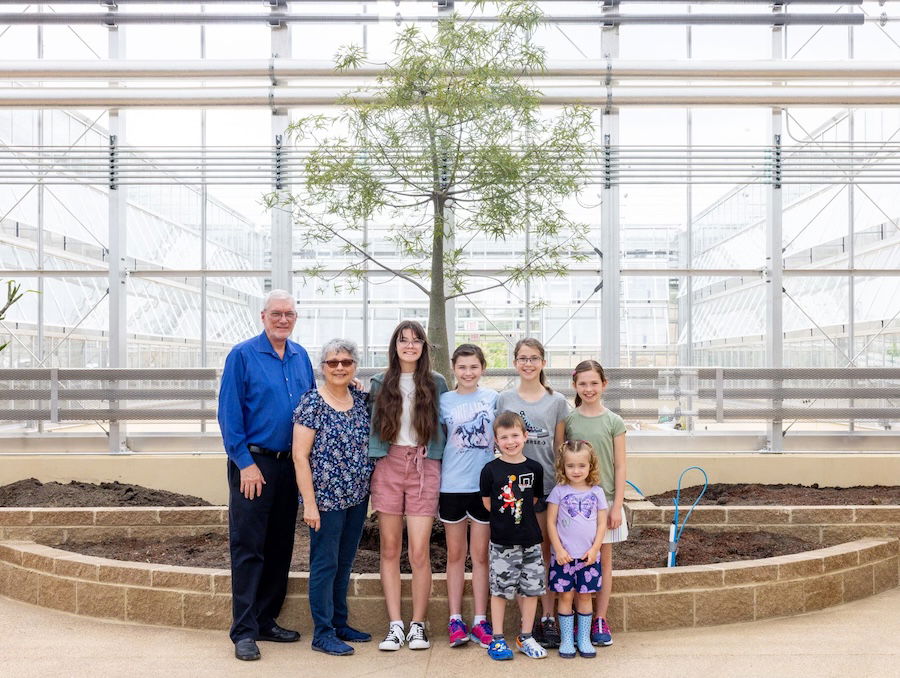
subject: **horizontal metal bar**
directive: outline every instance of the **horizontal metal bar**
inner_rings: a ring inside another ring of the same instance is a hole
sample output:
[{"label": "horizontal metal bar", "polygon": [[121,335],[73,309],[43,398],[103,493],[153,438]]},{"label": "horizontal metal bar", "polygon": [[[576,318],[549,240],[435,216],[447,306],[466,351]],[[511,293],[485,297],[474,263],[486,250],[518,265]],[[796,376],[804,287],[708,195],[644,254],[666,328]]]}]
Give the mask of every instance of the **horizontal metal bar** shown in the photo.
[{"label": "horizontal metal bar", "polygon": [[[58,400],[215,400],[218,392],[214,389],[177,389],[173,388],[163,389],[144,388],[140,389],[120,389],[99,388],[95,389],[58,389]],[[48,400],[51,396],[51,389],[10,389],[0,388],[0,400]]]},{"label": "horizontal metal bar", "polygon": [[[216,411],[208,409],[125,409],[121,408],[113,409],[59,409],[59,421],[112,421],[173,420],[210,420],[216,418]],[[0,420],[15,421],[47,421],[51,418],[49,411],[34,409],[0,409]]]},{"label": "horizontal metal bar", "polygon": [[[619,274],[629,277],[675,277],[762,278],[765,273],[764,269],[732,269],[622,268]],[[128,270],[128,276],[138,278],[206,278],[215,277],[258,278],[271,276],[271,271],[260,269],[247,270],[243,269],[167,269],[163,270]],[[788,268],[783,270],[785,276],[798,278],[811,277],[900,277],[900,269],[894,268],[888,269],[806,268],[800,269]],[[0,271],[0,278],[28,277],[41,278],[88,278],[109,276],[106,269],[9,269]],[[598,275],[600,270],[589,268],[576,268],[568,272],[573,275]],[[466,269],[467,274],[493,274],[502,273],[502,269]],[[394,274],[381,270],[366,271],[366,277],[382,277]],[[336,274],[342,272],[341,268],[319,269],[322,274]],[[293,275],[304,275],[306,268],[293,269]]]},{"label": "horizontal metal bar", "polygon": [[[358,68],[337,70],[332,60],[274,59],[165,60],[0,60],[0,71],[5,79],[28,80],[89,79],[112,80],[149,79],[206,80],[218,78],[276,80],[280,83],[301,78],[369,79],[385,73],[382,67],[365,65]],[[891,80],[900,77],[900,65],[895,61],[869,61],[829,62],[825,61],[659,60],[587,59],[578,61],[548,60],[545,69],[528,74],[537,82],[557,78],[600,78],[604,80],[667,79],[701,80],[705,79],[787,81],[793,80],[848,79],[880,79]]]},{"label": "horizontal metal bar", "polygon": [[[84,380],[88,381],[103,380],[152,380],[173,381],[196,380],[213,380],[217,378],[217,370],[210,368],[58,368],[58,377],[59,381],[70,380]],[[50,368],[2,368],[0,372],[0,381],[9,380],[45,380],[50,378]]]},{"label": "horizontal metal bar", "polygon": [[[811,386],[805,387],[761,388],[742,388],[728,387],[723,390],[724,400],[745,399],[783,399],[787,400],[820,399],[831,400],[900,398],[900,387],[856,387],[834,386],[828,387]],[[58,400],[214,400],[218,395],[214,389],[160,389],[146,388],[124,389],[94,388],[90,389],[59,389]],[[672,387],[626,388],[611,386],[605,392],[605,398],[628,400],[669,400],[673,398]],[[26,401],[31,400],[50,400],[51,389],[0,388],[0,400]],[[716,399],[716,388],[701,388],[693,392],[693,396],[702,399]]]},{"label": "horizontal metal bar", "polygon": [[[815,408],[809,407],[795,408],[752,408],[724,409],[724,416],[725,420],[754,420],[767,421],[774,420],[778,421],[799,419],[800,420],[880,420],[893,421],[900,420],[900,408]],[[716,409],[699,409],[698,413],[699,419],[716,419]]]},{"label": "horizontal metal bar", "polygon": [[[0,89],[0,106],[35,108],[83,108],[226,107],[230,108],[249,107],[282,108],[301,106],[335,106],[345,91],[345,87],[285,87],[257,88],[144,88],[122,87],[94,88],[59,88],[21,87]],[[579,103],[592,106],[735,106],[748,105],[771,106],[887,106],[900,104],[900,88],[894,87],[713,87],[612,87],[607,94],[607,88],[573,87],[543,87],[541,103],[549,105]],[[361,93],[358,98],[363,101],[374,99],[372,93]]]},{"label": "horizontal metal bar", "polygon": [[[809,420],[864,420],[895,421],[900,419],[898,408],[751,408],[725,409],[723,415],[725,420],[752,420],[763,421],[772,420],[781,421],[790,419]],[[216,411],[209,409],[174,409],[120,408],[110,409],[92,408],[88,409],[59,409],[59,421],[78,421],[207,420],[216,419]],[[51,417],[48,409],[0,409],[0,420],[11,421],[48,421]],[[622,418],[655,418],[666,413],[657,408],[627,408],[618,410]],[[712,420],[716,419],[716,411],[713,407],[697,410],[699,419]]]},{"label": "horizontal metal bar", "polygon": [[[151,24],[243,24],[251,23],[272,25],[293,24],[322,24],[433,23],[445,18],[440,15],[401,15],[398,11],[395,15],[357,14],[299,14],[278,11],[269,13],[205,13],[187,12],[183,13],[141,12],[115,13],[0,13],[0,24],[13,25],[96,25],[107,26]],[[548,24],[642,25],[837,25],[843,26],[862,25],[867,21],[864,14],[769,13],[755,14],[728,13],[706,14],[701,13],[683,14],[627,14],[613,13],[600,15],[595,13],[588,15],[545,15],[541,20]],[[499,16],[469,15],[467,21],[482,23],[498,22]]]},{"label": "horizontal metal bar", "polygon": [[[787,368],[755,367],[751,368],[729,367],[724,368],[679,366],[675,367],[610,367],[605,370],[610,381],[694,378],[710,380],[715,379],[717,369],[722,369],[724,380],[853,380],[900,379],[900,367],[823,367]],[[217,378],[218,370],[210,368],[62,368],[58,370],[58,380],[117,380],[121,381],[140,380],[180,381],[189,380],[212,380]],[[46,380],[50,378],[51,368],[1,368],[0,373],[0,382],[10,380]],[[571,368],[545,368],[545,372],[549,378],[571,380]],[[518,374],[514,368],[488,368],[486,376],[514,377]],[[381,372],[382,368],[361,367],[358,372],[362,379]]]}]

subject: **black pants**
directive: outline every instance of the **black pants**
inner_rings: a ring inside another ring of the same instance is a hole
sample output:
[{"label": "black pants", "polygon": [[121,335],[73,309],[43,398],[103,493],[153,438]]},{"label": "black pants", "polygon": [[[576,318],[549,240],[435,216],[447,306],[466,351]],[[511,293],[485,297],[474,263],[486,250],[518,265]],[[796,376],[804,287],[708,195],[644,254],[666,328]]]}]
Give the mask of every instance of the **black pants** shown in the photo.
[{"label": "black pants", "polygon": [[250,501],[240,493],[240,469],[232,462],[228,461],[228,477],[230,489],[229,512],[229,530],[232,578],[233,620],[230,635],[233,642],[246,638],[257,638],[260,629],[270,628],[279,614],[286,594],[288,576],[293,548],[298,506],[298,493],[294,468],[291,458],[280,459],[254,454],[254,460],[266,481],[261,495]]}]

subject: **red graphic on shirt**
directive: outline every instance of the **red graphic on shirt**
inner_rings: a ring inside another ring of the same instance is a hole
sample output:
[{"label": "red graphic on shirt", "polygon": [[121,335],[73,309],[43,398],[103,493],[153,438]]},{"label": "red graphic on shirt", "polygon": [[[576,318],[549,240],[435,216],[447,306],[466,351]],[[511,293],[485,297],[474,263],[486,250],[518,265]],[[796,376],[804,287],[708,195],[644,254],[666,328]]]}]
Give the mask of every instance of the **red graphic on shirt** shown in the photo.
[{"label": "red graphic on shirt", "polygon": [[513,484],[516,480],[516,475],[509,475],[507,484],[502,487],[499,497],[502,503],[499,509],[499,513],[511,513],[514,517],[514,521],[516,525],[520,524],[522,515],[521,507],[522,505],[522,499],[516,497],[513,488]]}]

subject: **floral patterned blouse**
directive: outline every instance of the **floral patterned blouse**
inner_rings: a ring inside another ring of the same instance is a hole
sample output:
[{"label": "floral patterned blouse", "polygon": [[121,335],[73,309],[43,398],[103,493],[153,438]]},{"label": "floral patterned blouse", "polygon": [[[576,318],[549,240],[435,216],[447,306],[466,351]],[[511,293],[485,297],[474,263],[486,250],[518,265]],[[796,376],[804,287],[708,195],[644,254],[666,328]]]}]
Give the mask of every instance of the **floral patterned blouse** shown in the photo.
[{"label": "floral patterned blouse", "polygon": [[369,483],[375,460],[368,457],[369,416],[366,404],[368,394],[356,389],[349,389],[354,401],[352,408],[344,412],[333,409],[315,388],[303,394],[293,416],[293,422],[316,431],[310,455],[314,491],[318,508],[325,511],[342,510],[358,504],[366,498],[369,492]]}]

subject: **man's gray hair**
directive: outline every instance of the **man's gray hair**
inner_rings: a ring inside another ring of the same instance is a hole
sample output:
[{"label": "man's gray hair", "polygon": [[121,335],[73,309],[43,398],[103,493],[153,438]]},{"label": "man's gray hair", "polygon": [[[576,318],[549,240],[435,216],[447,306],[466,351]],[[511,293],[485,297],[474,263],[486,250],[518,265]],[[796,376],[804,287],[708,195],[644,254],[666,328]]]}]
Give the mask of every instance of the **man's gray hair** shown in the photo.
[{"label": "man's gray hair", "polygon": [[282,289],[273,289],[265,298],[263,310],[267,310],[272,301],[280,300],[289,301],[292,305],[296,306],[296,301],[294,296],[287,291]]},{"label": "man's gray hair", "polygon": [[358,366],[359,364],[359,353],[357,344],[351,340],[335,338],[327,342],[322,346],[319,363],[320,365],[325,362],[329,355],[345,352],[351,356]]}]

